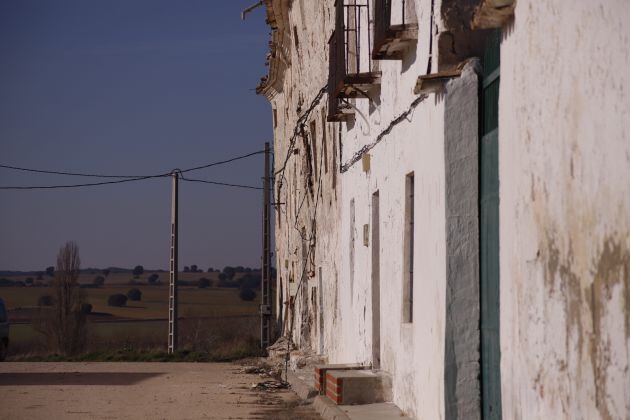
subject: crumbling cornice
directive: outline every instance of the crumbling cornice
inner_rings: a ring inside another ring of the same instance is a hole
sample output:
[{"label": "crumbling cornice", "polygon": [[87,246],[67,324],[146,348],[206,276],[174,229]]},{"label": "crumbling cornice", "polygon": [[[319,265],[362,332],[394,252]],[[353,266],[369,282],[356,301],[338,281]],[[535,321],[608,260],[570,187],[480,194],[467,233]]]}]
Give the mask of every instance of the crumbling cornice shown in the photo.
[{"label": "crumbling cornice", "polygon": [[263,77],[260,84],[256,87],[256,92],[265,96],[268,100],[272,100],[282,89],[285,70],[290,64],[290,55],[288,49],[290,45],[290,37],[288,36],[289,20],[289,11],[291,0],[264,0],[267,16],[267,24],[272,28],[271,39],[269,45],[270,50],[267,56],[267,64],[269,68],[267,76]]}]

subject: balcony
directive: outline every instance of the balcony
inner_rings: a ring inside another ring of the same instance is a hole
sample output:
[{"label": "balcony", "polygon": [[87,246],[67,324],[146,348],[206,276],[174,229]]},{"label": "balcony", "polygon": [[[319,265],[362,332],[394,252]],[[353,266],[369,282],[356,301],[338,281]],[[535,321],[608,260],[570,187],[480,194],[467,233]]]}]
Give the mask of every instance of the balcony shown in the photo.
[{"label": "balcony", "polygon": [[397,60],[402,59],[404,50],[412,43],[417,41],[418,33],[418,27],[413,8],[413,1],[409,5],[407,0],[374,0],[374,44],[372,52],[372,58],[378,60]]},{"label": "balcony", "polygon": [[[335,4],[336,12],[335,29],[329,41],[329,73],[328,86],[329,108],[329,121],[342,121],[352,114],[347,99],[352,98],[368,97],[369,90],[380,84],[380,72],[374,70],[373,61],[370,53],[372,46],[372,26],[370,20],[370,0],[338,0]],[[352,1],[352,4],[346,4],[345,1]]]}]

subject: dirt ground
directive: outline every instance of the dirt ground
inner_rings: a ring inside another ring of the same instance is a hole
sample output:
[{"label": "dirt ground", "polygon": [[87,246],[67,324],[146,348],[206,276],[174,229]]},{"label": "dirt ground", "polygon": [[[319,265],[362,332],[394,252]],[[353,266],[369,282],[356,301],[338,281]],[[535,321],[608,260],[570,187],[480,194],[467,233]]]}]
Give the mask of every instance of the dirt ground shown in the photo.
[{"label": "dirt ground", "polygon": [[289,390],[273,392],[253,390],[252,384],[264,380],[257,375],[243,374],[239,365],[225,363],[102,363],[98,362],[78,363],[37,363],[16,362],[12,363],[0,363],[0,419],[234,419],[319,419],[310,405],[301,404],[296,395]]}]

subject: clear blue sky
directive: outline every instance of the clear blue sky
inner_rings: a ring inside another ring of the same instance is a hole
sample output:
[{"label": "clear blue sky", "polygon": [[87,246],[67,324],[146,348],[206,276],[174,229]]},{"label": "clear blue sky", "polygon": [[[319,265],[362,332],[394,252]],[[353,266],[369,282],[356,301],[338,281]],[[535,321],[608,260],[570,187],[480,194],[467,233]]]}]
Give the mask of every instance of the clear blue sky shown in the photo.
[{"label": "clear blue sky", "polygon": [[[269,37],[263,8],[259,8],[241,22],[240,13],[253,0],[39,0],[0,0],[0,164],[57,170],[142,174],[195,166],[257,150],[272,138],[270,107],[264,98],[256,95],[253,89],[267,70],[264,63]],[[58,248],[67,240],[74,240],[79,244],[83,267],[130,266],[141,264],[148,268],[168,268],[170,179],[159,179],[118,185],[66,190],[0,191],[0,270],[37,270],[54,263]],[[196,264],[203,268],[231,265],[260,266],[261,194],[258,190],[240,190],[202,184],[180,183],[180,266]],[[227,182],[260,185],[262,173],[262,154],[240,162],[193,173],[195,177]],[[0,186],[62,184],[94,181],[86,178],[21,173],[0,169]]]}]

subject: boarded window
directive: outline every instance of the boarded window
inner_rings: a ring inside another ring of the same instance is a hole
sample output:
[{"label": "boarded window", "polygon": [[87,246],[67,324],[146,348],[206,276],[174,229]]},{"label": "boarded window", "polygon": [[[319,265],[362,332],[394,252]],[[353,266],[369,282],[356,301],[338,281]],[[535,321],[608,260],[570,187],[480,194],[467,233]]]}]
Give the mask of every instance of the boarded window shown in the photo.
[{"label": "boarded window", "polygon": [[413,321],[413,304],[414,266],[414,174],[411,173],[406,176],[405,183],[405,209],[404,244],[404,252],[403,265],[404,269],[403,276],[403,322],[409,323]]}]

